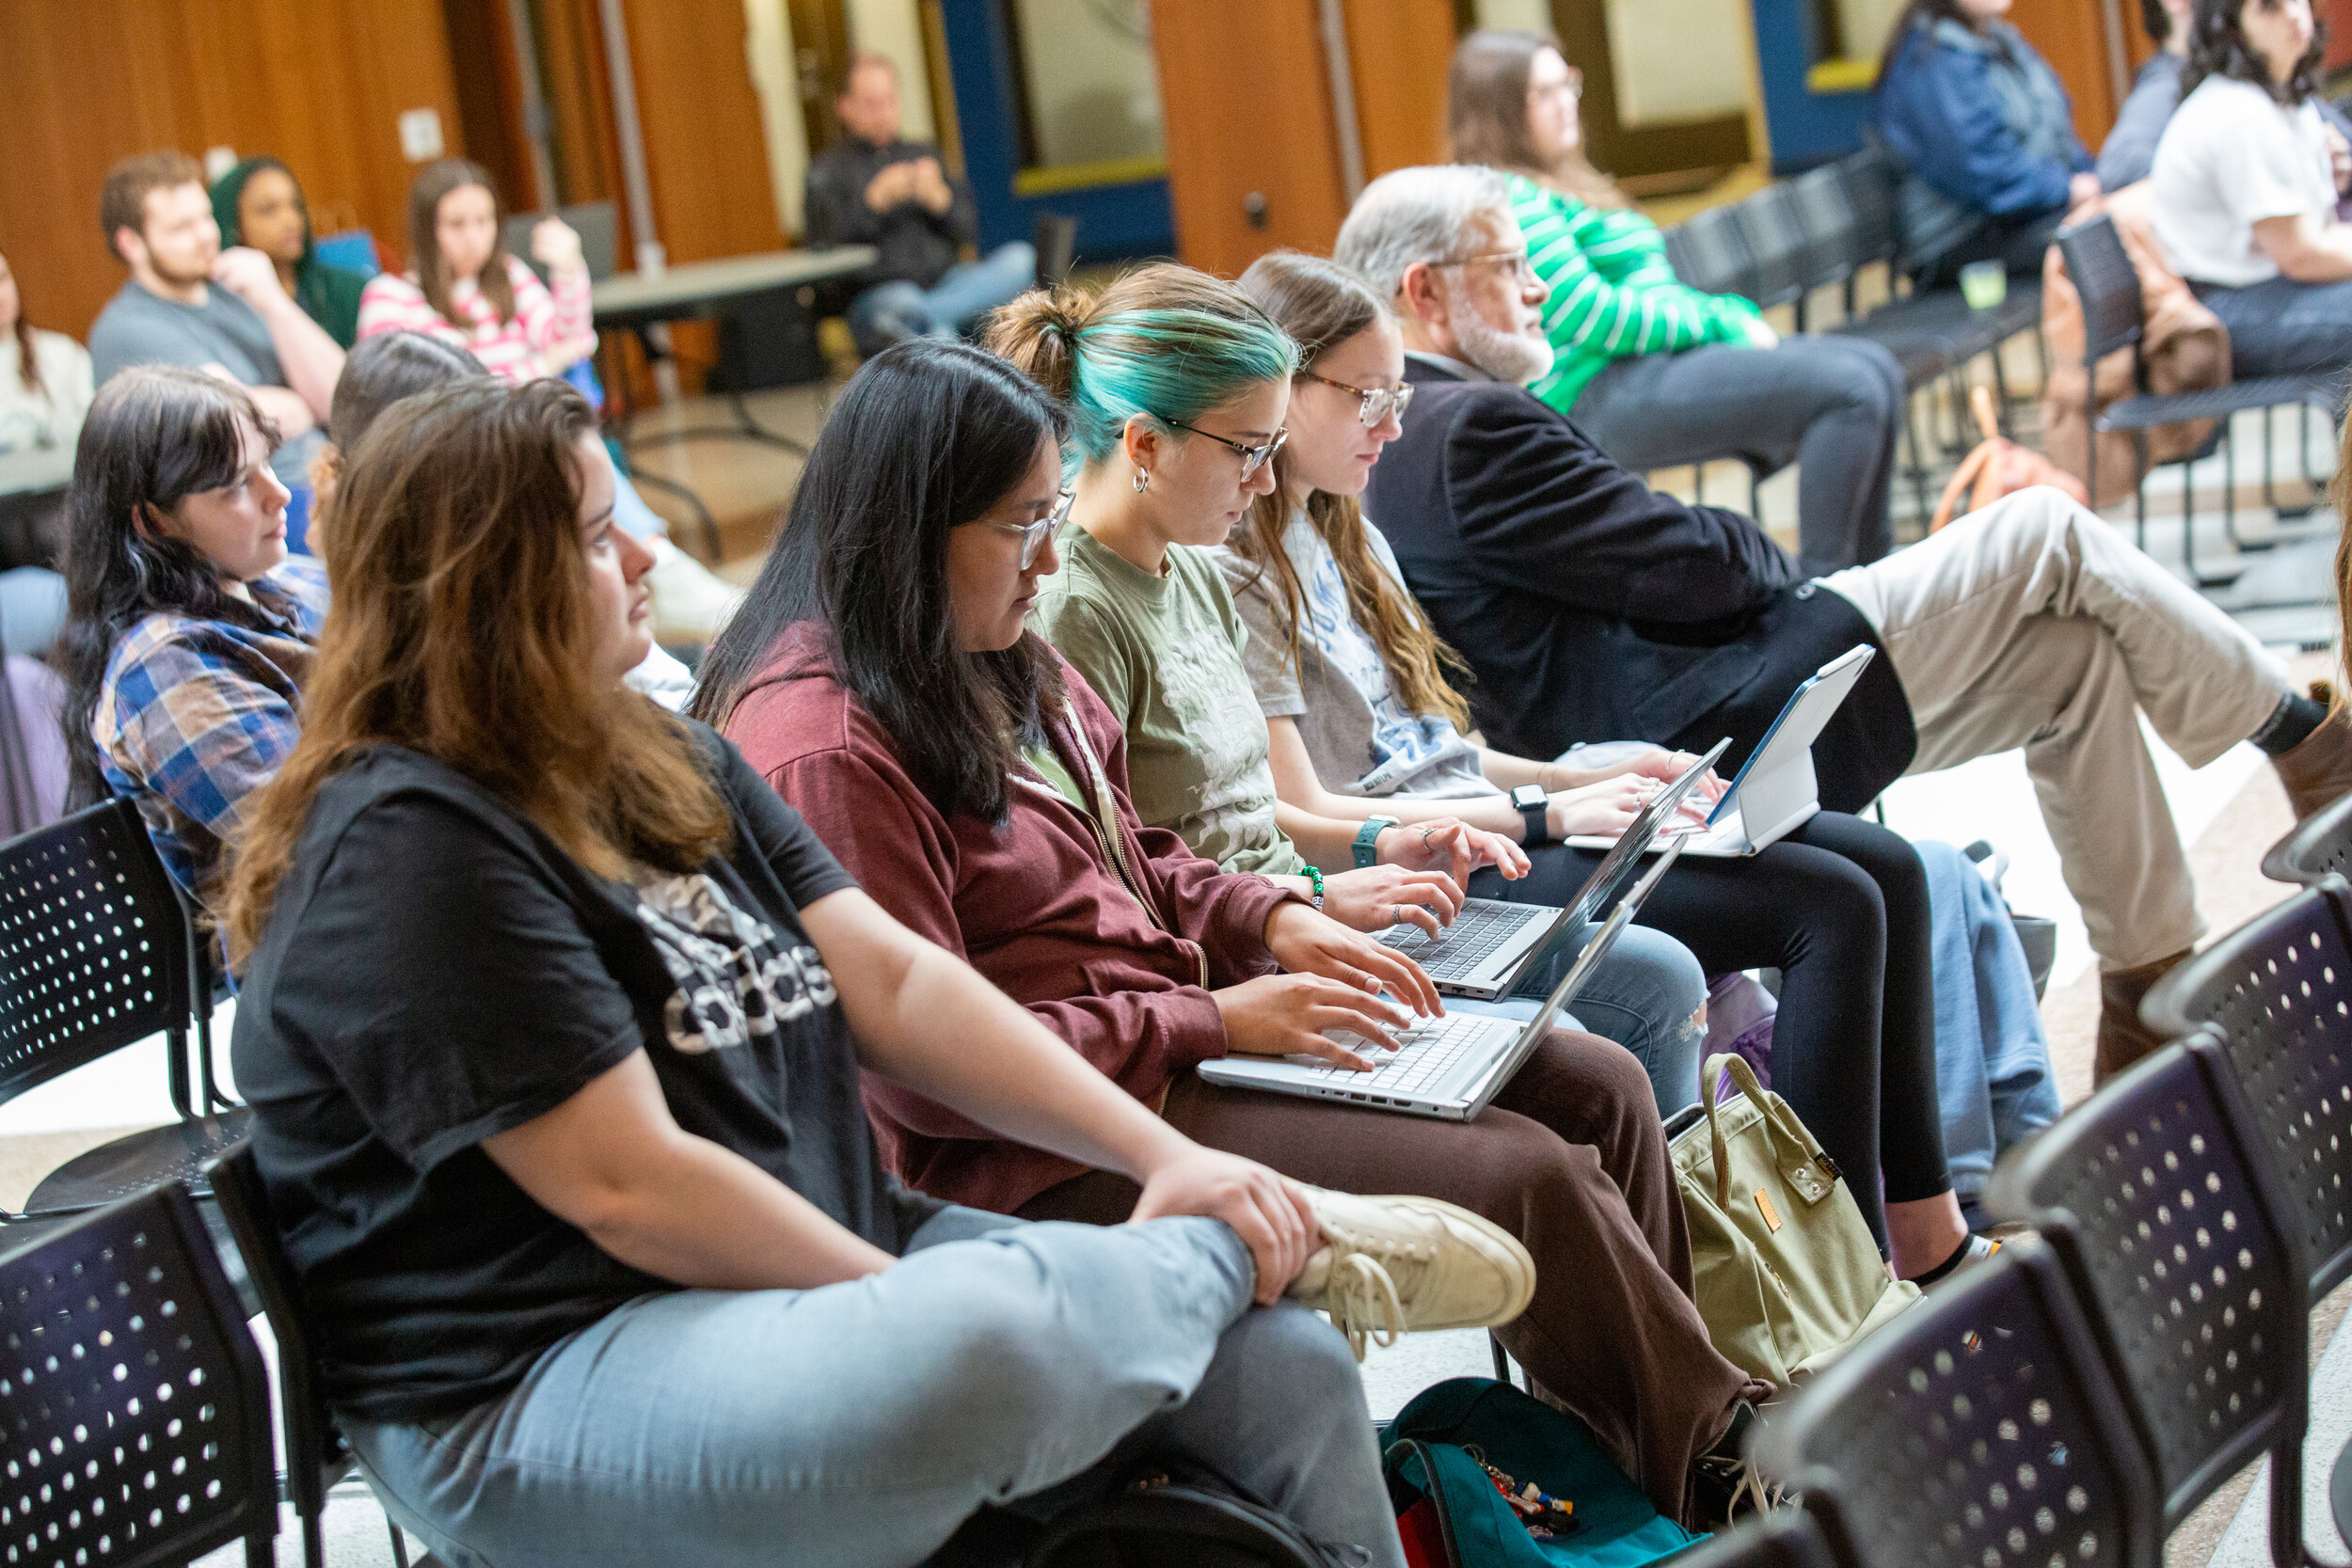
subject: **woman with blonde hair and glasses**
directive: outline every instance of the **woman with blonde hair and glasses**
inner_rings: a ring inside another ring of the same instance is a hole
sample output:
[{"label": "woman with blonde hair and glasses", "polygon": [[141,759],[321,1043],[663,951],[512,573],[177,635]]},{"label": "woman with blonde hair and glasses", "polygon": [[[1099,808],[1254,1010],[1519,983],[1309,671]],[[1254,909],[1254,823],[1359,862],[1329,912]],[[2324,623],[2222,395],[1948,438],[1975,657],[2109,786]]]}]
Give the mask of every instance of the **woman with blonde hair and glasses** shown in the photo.
[{"label": "woman with blonde hair and glasses", "polygon": [[[1600,767],[1583,766],[1576,750],[1552,762],[1515,757],[1470,741],[1468,708],[1449,679],[1461,667],[1405,588],[1392,554],[1356,499],[1410,404],[1399,331],[1383,304],[1357,276],[1325,259],[1279,251],[1253,263],[1239,287],[1298,343],[1301,368],[1286,418],[1291,437],[1276,463],[1276,487],[1259,498],[1219,558],[1248,635],[1246,659],[1269,736],[1273,784],[1289,807],[1359,821],[1379,814],[1408,825],[1438,814],[1518,841],[1530,870],[1514,882],[1482,872],[1470,885],[1475,895],[1556,906],[1573,897],[1598,857],[1557,839],[1621,831],[1651,789],[1692,760],[1644,745]],[[1966,1233],[1944,1156],[1938,1100],[1926,873],[1902,838],[1849,815],[1823,813],[1752,859],[1684,859],[1657,888],[1643,918],[1693,951],[1708,974],[1777,967],[1786,982],[1773,1037],[1773,1083],[1852,1180],[1852,1192],[1902,1276],[1933,1281],[1986,1250]],[[1669,1113],[1698,1097],[1694,1072],[1659,1101]]]},{"label": "woman with blonde hair and glasses", "polygon": [[1449,76],[1448,120],[1452,162],[1491,166],[1510,176],[1510,199],[1527,254],[1460,260],[1454,266],[1527,264],[1550,290],[1542,321],[1552,353],[1549,370],[1531,379],[1531,390],[1577,423],[1616,463],[1635,472],[1735,456],[1767,472],[1798,464],[1799,557],[1816,576],[1879,559],[1891,546],[1888,502],[1896,440],[1908,403],[1902,373],[1890,354],[1878,344],[1835,334],[1781,339],[1747,299],[1698,292],[1677,279],[1659,231],[1587,158],[1579,116],[1581,76],[1549,35],[1482,29],[1461,40]]}]

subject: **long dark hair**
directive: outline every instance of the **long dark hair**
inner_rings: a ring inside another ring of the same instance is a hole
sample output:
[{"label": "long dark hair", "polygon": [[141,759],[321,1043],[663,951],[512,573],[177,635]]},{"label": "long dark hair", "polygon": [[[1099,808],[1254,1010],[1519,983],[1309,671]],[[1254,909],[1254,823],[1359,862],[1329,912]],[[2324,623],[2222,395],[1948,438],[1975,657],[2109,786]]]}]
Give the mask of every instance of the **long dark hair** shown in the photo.
[{"label": "long dark hair", "polygon": [[2180,90],[2183,101],[2210,76],[2220,76],[2256,85],[2281,104],[2292,108],[2307,101],[2316,92],[2328,39],[2326,24],[2315,17],[2312,41],[2286,84],[2275,83],[2263,57],[2251,47],[2240,21],[2248,4],[2276,10],[2281,0],[2198,0],[2193,16],[2187,59],[2183,69]]},{"label": "long dark hair", "polygon": [[1041,738],[1043,717],[1063,694],[1058,657],[1032,632],[1001,652],[972,654],[961,649],[952,621],[946,557],[951,530],[979,518],[1018,485],[1036,461],[1040,439],[1062,439],[1067,411],[1006,362],[962,343],[912,340],[867,360],[836,403],[801,478],[780,539],[747,598],[706,654],[691,712],[719,727],[776,657],[787,632],[804,622],[818,626],[821,642],[781,678],[830,673],[871,713],[927,797],[946,815],[969,812],[997,823],[1006,818],[1014,746]]},{"label": "long dark hair", "polygon": [[165,612],[263,628],[262,611],[221,588],[218,569],[191,545],[151,528],[151,515],[168,514],[189,496],[230,485],[243,468],[245,429],[256,428],[274,449],[278,433],[243,388],[215,376],[176,367],[149,366],[117,374],[101,388],[80,433],[67,508],[68,616],[54,657],[66,679],[65,738],[70,761],[69,809],[78,809],[109,797],[91,727],[110,658],[123,635],[149,614]]},{"label": "long dark hair", "polygon": [[[20,354],[20,378],[27,394],[40,395],[44,391],[37,360],[34,329],[24,307],[22,278],[16,280],[18,309],[12,331],[18,341]],[[5,264],[5,259],[0,257],[0,264]]]},{"label": "long dark hair", "polygon": [[440,200],[456,190],[478,185],[492,196],[494,217],[493,243],[476,281],[483,294],[493,306],[498,323],[505,323],[516,314],[514,289],[506,263],[509,255],[501,236],[505,209],[487,168],[468,160],[448,157],[427,166],[414,179],[410,195],[411,265],[426,301],[444,319],[462,326],[452,302],[451,292],[455,281],[440,255],[437,237],[437,216]]},{"label": "long dark hair", "polygon": [[1890,28],[1882,56],[1878,80],[1883,87],[1886,83],[1895,62],[1915,27],[1931,26],[1939,21],[1954,21],[1964,26],[1971,25],[1957,0],[1910,0]]}]

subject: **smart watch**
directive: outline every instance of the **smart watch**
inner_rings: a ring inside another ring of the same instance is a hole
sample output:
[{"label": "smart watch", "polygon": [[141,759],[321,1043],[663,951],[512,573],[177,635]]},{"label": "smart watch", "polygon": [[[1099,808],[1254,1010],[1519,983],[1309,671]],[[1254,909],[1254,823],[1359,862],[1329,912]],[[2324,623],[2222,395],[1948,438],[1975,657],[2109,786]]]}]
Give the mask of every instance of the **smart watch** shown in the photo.
[{"label": "smart watch", "polygon": [[1375,816],[1366,819],[1354,839],[1352,847],[1354,865],[1359,869],[1369,867],[1376,863],[1376,839],[1385,829],[1398,825],[1398,819],[1392,816]]},{"label": "smart watch", "polygon": [[1510,801],[1521,814],[1525,822],[1524,847],[1533,847],[1549,842],[1549,836],[1548,818],[1549,798],[1547,791],[1539,784],[1530,784],[1514,787],[1509,793]]}]

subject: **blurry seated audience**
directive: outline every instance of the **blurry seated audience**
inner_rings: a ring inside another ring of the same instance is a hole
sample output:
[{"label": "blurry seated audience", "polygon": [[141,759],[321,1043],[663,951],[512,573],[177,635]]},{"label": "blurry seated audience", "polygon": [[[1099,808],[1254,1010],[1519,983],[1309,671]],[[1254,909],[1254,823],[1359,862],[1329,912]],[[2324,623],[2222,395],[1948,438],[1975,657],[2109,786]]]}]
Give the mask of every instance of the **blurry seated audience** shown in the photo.
[{"label": "blurry seated audience", "polygon": [[[2188,57],[2197,0],[2140,0],[2142,23],[2158,48],[2139,68],[2131,91],[2099,153],[2097,170],[2104,189],[2111,193],[2149,177],[2162,134],[2181,101],[2181,79]],[[2352,139],[2352,119],[2327,98],[2314,99],[2322,118],[2336,135]]]},{"label": "blurry seated audience", "polygon": [[171,365],[128,369],[103,384],[81,436],[69,501],[69,616],[56,658],[67,681],[66,740],[71,765],[69,810],[119,795],[135,801],[164,865],[186,894],[210,904],[228,843],[249,819],[252,793],[275,774],[295,743],[302,688],[308,680],[327,600],[326,575],[316,559],[288,555],[285,540],[287,491],[271,466],[278,432],[246,389],[219,377]]},{"label": "blurry seated audience", "polygon": [[[1533,1306],[1500,1335],[1541,1386],[1584,1418],[1661,1509],[1677,1517],[1722,1516],[1759,1385],[1716,1354],[1693,1305],[1688,1237],[1649,1085],[1630,1054],[1592,1036],[1554,1029],[1489,1108],[1466,1125],[1203,1084],[1194,1064],[1231,1053],[1314,1054],[1353,1069],[1364,1060],[1322,1031],[1382,1037],[1438,997],[1408,959],[1317,912],[1285,881],[1224,871],[1140,817],[1128,792],[1128,738],[1104,700],[1025,624],[1027,608],[1060,561],[1051,534],[1063,481],[1064,409],[1008,365],[964,344],[901,343],[866,363],[837,402],[795,494],[788,522],[747,605],[710,651],[698,701],[880,904],[915,932],[961,955],[1170,1128],[1306,1180],[1353,1191],[1411,1191],[1456,1203],[1519,1237],[1536,1266]],[[1116,1223],[1141,1212],[1136,1179],[1076,1151],[1025,1148],[883,1062],[872,1062],[866,1095],[889,1165],[925,1193],[1025,1216]]]},{"label": "blurry seated audience", "polygon": [[2323,119],[2316,88],[2323,48],[2308,0],[2198,0],[2181,101],[2158,145],[2151,178],[2154,230],[2179,272],[2229,330],[2233,373],[2239,378],[2311,373],[2334,379],[2339,419],[2345,407],[2347,372],[2352,372],[2352,227],[2338,217],[2338,200],[2352,179],[2352,146]]},{"label": "blurry seated audience", "polygon": [[215,375],[242,387],[277,434],[270,461],[280,483],[308,494],[306,475],[342,362],[343,351],[280,286],[272,259],[250,247],[224,249],[199,164],[184,154],[167,150],[125,160],[110,170],[102,192],[100,220],[109,247],[131,275],[93,325],[89,341],[95,378],[101,386],[124,370],[149,364],[174,365]]},{"label": "blurry seated audience", "polygon": [[[314,722],[262,800],[236,865],[230,921],[244,984],[232,1055],[263,1180],[322,1342],[326,1396],[391,1515],[450,1563],[633,1565],[655,1540],[672,1560],[739,1565],[794,1559],[877,1565],[922,1560],[984,1503],[1070,1504],[1182,1455],[1256,1491],[1307,1532],[1384,1568],[1403,1562],[1346,1342],[1307,1311],[1377,1266],[1359,1246],[1425,1247],[1454,1291],[1395,1292],[1485,1323],[1524,1297],[1525,1254],[1430,1205],[1312,1193],[1190,1142],[1119,1092],[963,964],[893,921],[724,741],[626,690],[622,678],[648,651],[644,550],[613,522],[611,471],[588,403],[567,386],[464,380],[395,405],[347,459],[325,547],[342,594],[319,653]],[[882,1170],[858,1098],[860,1067],[931,1095],[979,1128],[1128,1173],[1145,1192],[1131,1227],[1029,1227],[911,1195]]]},{"label": "blurry seated audience", "polygon": [[[406,276],[381,275],[369,282],[358,324],[361,338],[390,331],[418,331],[468,352],[495,376],[513,385],[560,374],[592,356],[596,342],[591,316],[591,283],[577,233],[558,217],[542,218],[532,230],[532,254],[551,269],[551,287],[502,245],[501,206],[485,168],[463,160],[446,158],[419,172],[411,191],[412,269]],[[616,522],[652,550],[657,634],[669,643],[706,644],[741,600],[742,590],[723,581],[669,540],[667,521],[650,508],[626,474],[617,474]]]},{"label": "blurry seated audience", "polygon": [[1896,778],[2023,746],[2049,832],[2104,969],[2098,1069],[2109,1074],[2156,1047],[2136,1014],[2145,990],[2187,954],[2202,928],[2185,856],[2139,726],[2139,714],[2193,768],[2249,739],[2270,755],[2299,817],[2352,787],[2352,729],[2292,686],[2281,663],[2226,614],[2056,489],[2025,490],[1876,563],[1813,579],[1749,517],[1652,492],[1518,383],[1540,333],[1545,287],[1497,268],[1458,288],[1438,272],[1448,260],[1518,245],[1505,182],[1491,171],[1455,166],[1395,171],[1368,186],[1341,231],[1336,259],[1365,277],[1398,315],[1416,396],[1412,416],[1374,469],[1364,497],[1433,626],[1470,664],[1472,711],[1490,743],[1522,756],[1551,757],[1583,737],[1632,738],[1693,750],[1731,735],[1734,762],[1755,747],[1797,684],[1858,642],[1881,651],[1812,750],[1826,810],[1858,812]]},{"label": "blurry seated audience", "polygon": [[339,344],[347,350],[356,342],[362,293],[368,280],[363,274],[324,263],[316,256],[310,216],[302,190],[288,166],[275,157],[247,158],[232,166],[211,188],[212,209],[225,246],[248,245],[271,259],[280,286]]},{"label": "blurry seated audience", "polygon": [[361,338],[394,329],[425,332],[470,351],[497,377],[513,384],[558,374],[595,353],[590,280],[579,235],[558,217],[542,218],[532,230],[532,256],[549,268],[551,282],[544,285],[528,264],[506,250],[501,237],[502,210],[486,168],[452,157],[429,165],[416,175],[410,193],[410,270],[405,275],[380,274],[366,284],[357,329]]},{"label": "blurry seated audience", "polygon": [[[313,465],[312,477],[317,488],[321,530],[333,527],[333,503],[347,452],[352,452],[379,416],[399,401],[456,380],[488,375],[483,364],[467,351],[437,338],[402,330],[371,337],[353,351],[336,392],[328,427],[329,441]],[[657,643],[625,677],[626,683],[673,711],[683,710],[694,688],[691,670]],[[623,482],[615,474],[615,522],[620,522],[618,501]]]},{"label": "blurry seated audience", "polygon": [[[1272,442],[1290,395],[1295,350],[1281,329],[1231,285],[1171,264],[1133,272],[1100,294],[1032,293],[1008,307],[992,328],[989,345],[1075,410],[1072,444],[1079,468],[1056,544],[1065,568],[1041,582],[1029,622],[1082,676],[1122,726],[1130,793],[1145,824],[1170,832],[1224,870],[1278,877],[1341,923],[1372,934],[1407,921],[1434,936],[1456,918],[1474,869],[1495,881],[1523,877],[1527,860],[1505,838],[1434,812],[1412,825],[1380,829],[1283,806],[1267,766],[1267,734],[1244,665],[1242,625],[1209,547],[1223,543],[1237,515],[1275,483],[1272,462],[1235,454],[1230,441]],[[1575,1003],[1577,1020],[1634,1053],[1668,1111],[1692,1101],[1705,978],[1694,959],[1670,938],[1640,927],[1627,935]],[[1552,989],[1539,973],[1529,980],[1537,997]]]},{"label": "blurry seated audience", "polygon": [[2011,274],[2039,276],[2049,241],[2069,209],[2100,193],[2090,155],[2074,131],[2071,102],[2056,72],[2005,17],[2014,0],[1909,0],[1891,30],[1877,82],[1881,128],[1904,174],[1899,201],[1903,264],[1923,287],[1950,287],[1964,264],[1998,259]]},{"label": "blurry seated audience", "polygon": [[806,241],[812,245],[869,245],[879,251],[875,264],[852,278],[849,323],[860,355],[869,356],[904,338],[967,334],[992,310],[1033,285],[1036,268],[1035,249],[1025,242],[1008,242],[977,261],[961,261],[959,253],[978,239],[977,214],[968,182],[946,173],[936,144],[904,139],[897,65],[885,55],[861,50],[852,55],[834,108],[845,135],[810,162],[805,182]]},{"label": "blurry seated audience", "polygon": [[0,454],[72,447],[94,392],[90,355],[70,336],[34,326],[24,306],[21,285],[4,255],[0,257]]},{"label": "blurry seated audience", "polygon": [[[1783,340],[1744,297],[1704,293],[1677,280],[1660,231],[1587,157],[1580,123],[1581,75],[1548,35],[1482,29],[1464,38],[1453,55],[1447,116],[1454,161],[1487,165],[1509,174],[1512,205],[1533,270],[1552,291],[1543,323],[1550,366],[1532,378],[1531,390],[1575,421],[1612,458],[1636,472],[1736,455],[1769,472],[1798,464],[1799,558],[1817,574],[1878,559],[1891,547],[1888,498],[1898,430],[1909,404],[1903,372],[1885,347],[1856,336],[1807,335]],[[1470,273],[1513,263],[1509,255],[1458,258],[1444,269],[1451,287],[1465,287]]]},{"label": "blurry seated audience", "polygon": [[[1697,759],[1645,745],[1601,768],[1580,767],[1578,751],[1543,763],[1477,745],[1465,736],[1470,713],[1448,675],[1467,669],[1407,593],[1387,542],[1357,502],[1387,447],[1415,419],[1399,331],[1383,300],[1333,261],[1279,251],[1253,262],[1239,287],[1300,345],[1274,489],[1256,498],[1227,546],[1210,552],[1227,575],[1247,637],[1245,661],[1271,743],[1272,780],[1284,807],[1359,822],[1378,813],[1409,827],[1444,815],[1518,842],[1531,865],[1516,881],[1481,870],[1468,885],[1476,895],[1556,907],[1575,897],[1599,855],[1555,842],[1570,834],[1619,834],[1658,787]],[[1641,918],[1696,954],[1703,974],[1775,967],[1785,978],[1771,1063],[1773,1083],[1854,1182],[1853,1194],[1902,1276],[1934,1278],[1970,1255],[1939,1143],[1928,891],[1919,861],[1899,836],[1849,816],[1823,813],[1754,859],[1685,859],[1659,884]],[[1651,1067],[1662,1112],[1698,1100],[1696,1040],[1690,1043],[1670,1093]],[[1524,813],[1508,791],[1530,791]],[[1580,994],[1578,1016],[1597,1025]],[[1696,798],[1720,799],[1720,781]]]}]

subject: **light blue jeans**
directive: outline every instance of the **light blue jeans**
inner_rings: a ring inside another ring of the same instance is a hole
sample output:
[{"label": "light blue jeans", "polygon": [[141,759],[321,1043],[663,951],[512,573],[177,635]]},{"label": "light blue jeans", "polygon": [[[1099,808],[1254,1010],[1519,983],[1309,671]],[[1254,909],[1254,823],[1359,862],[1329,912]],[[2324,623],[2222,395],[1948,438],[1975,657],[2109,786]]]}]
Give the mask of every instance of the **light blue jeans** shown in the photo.
[{"label": "light blue jeans", "polygon": [[1185,1460],[1221,1474],[1366,1568],[1403,1568],[1359,1371],[1343,1341],[1320,1318],[1293,1304],[1252,1309],[1253,1261],[1234,1232],[1217,1221],[1186,1217],[1101,1229],[949,1209],[920,1227],[898,1266],[864,1280],[808,1291],[681,1291],[640,1297],[549,1349],[511,1393],[454,1418],[416,1425],[342,1424],[387,1512],[455,1568],[589,1568],[658,1562],[902,1568],[922,1561],[980,1506],[1031,1499],[1041,1513],[1108,1489],[1141,1464]]},{"label": "light blue jeans", "polygon": [[876,284],[858,294],[848,307],[848,322],[860,355],[868,358],[895,341],[916,337],[952,338],[975,327],[982,316],[1035,286],[1036,254],[1030,244],[1012,241],[977,261],[956,264],[928,290],[907,279]]},{"label": "light blue jeans", "polygon": [[[1661,1117],[1697,1101],[1700,1054],[1707,1035],[1698,1014],[1708,995],[1707,978],[1696,958],[1677,941],[1659,930],[1628,925],[1608,956],[1567,1006],[1563,1022],[1612,1040],[1638,1058],[1647,1073]],[[1493,1003],[1448,998],[1448,1008],[1531,1019],[1597,927],[1596,923],[1567,935],[1533,965],[1512,997]]]}]

